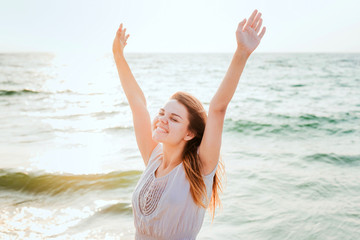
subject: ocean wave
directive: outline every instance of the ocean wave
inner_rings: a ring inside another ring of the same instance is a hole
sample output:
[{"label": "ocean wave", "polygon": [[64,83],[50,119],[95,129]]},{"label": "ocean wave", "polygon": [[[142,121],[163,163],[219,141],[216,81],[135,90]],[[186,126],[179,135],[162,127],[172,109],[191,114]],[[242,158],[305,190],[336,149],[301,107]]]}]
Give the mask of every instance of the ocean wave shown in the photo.
[{"label": "ocean wave", "polygon": [[13,90],[3,89],[1,90],[0,91],[0,96],[10,96],[15,95],[34,94],[65,94],[84,95],[102,95],[102,93],[83,93],[74,91],[70,89],[54,90],[47,89],[39,90],[23,89],[17,90]]},{"label": "ocean wave", "polygon": [[120,114],[120,111],[102,111],[98,112],[94,112],[90,114],[92,115],[90,116],[98,118],[109,117],[115,116]]},{"label": "ocean wave", "polygon": [[360,155],[340,155],[332,153],[328,154],[320,153],[315,154],[309,155],[304,157],[304,160],[312,162],[321,162],[330,164],[335,165],[341,165],[345,166],[350,165],[352,166],[357,165],[355,166],[360,165]]},{"label": "ocean wave", "polygon": [[306,114],[299,116],[299,120],[313,121],[325,123],[325,122],[330,123],[338,123],[346,120],[342,118],[343,119],[336,119],[334,118],[321,116],[317,116],[312,114]]},{"label": "ocean wave", "polygon": [[127,215],[128,217],[132,217],[132,208],[131,203],[127,203],[119,202],[120,203],[113,204],[97,211],[92,215],[83,219],[82,219],[73,226],[69,227],[66,231],[56,234],[46,236],[50,239],[54,238],[59,239],[57,238],[66,239],[74,239],[70,237],[80,232],[86,231],[89,229],[95,229],[99,227],[99,223],[104,224],[110,223],[114,221],[114,220],[111,216],[123,215]]},{"label": "ocean wave", "polygon": [[285,59],[281,60],[282,59],[277,59],[275,60],[267,60],[266,63],[270,65],[270,66],[284,68],[294,68],[295,66],[289,62],[289,59]]},{"label": "ocean wave", "polygon": [[226,120],[224,127],[225,131],[232,132],[242,133],[246,135],[274,135],[272,134],[279,135],[290,135],[296,133],[302,132],[307,129],[307,130],[311,129],[312,130],[317,129],[319,125],[318,123],[304,124],[280,124],[262,123],[253,121],[241,120],[235,120],[237,121],[230,120]]},{"label": "ocean wave", "polygon": [[105,128],[102,130],[105,132],[117,132],[119,131],[133,129],[133,126],[129,125],[130,126],[120,126]]},{"label": "ocean wave", "polygon": [[133,186],[139,179],[141,171],[135,171],[113,172],[105,174],[70,175],[60,174],[33,173],[15,172],[4,169],[0,169],[0,189],[5,190],[19,191],[25,193],[36,194],[59,195],[57,194],[71,193],[81,191],[108,190]]},{"label": "ocean wave", "polygon": [[250,132],[263,131],[264,129],[269,128],[273,126],[272,124],[262,123],[252,121],[242,120],[236,120],[226,119],[224,125],[225,130],[228,131],[232,131],[244,133]]},{"label": "ocean wave", "polygon": [[107,206],[104,207],[100,209],[100,210],[96,212],[97,216],[99,213],[100,215],[107,214],[126,214],[131,215],[132,213],[132,207],[131,203],[126,203],[121,202]]},{"label": "ocean wave", "polygon": [[10,96],[14,95],[31,94],[36,94],[43,93],[38,91],[27,89],[23,89],[21,90],[0,90],[0,96]]},{"label": "ocean wave", "polygon": [[[355,122],[360,118],[354,114],[346,113],[336,117],[318,116],[311,114],[306,114],[298,116],[293,116],[270,113],[263,117],[262,122],[258,121],[245,120],[239,119],[240,120],[226,119],[224,126],[225,131],[242,133],[245,134],[265,135],[270,134],[290,135],[296,133],[304,133],[304,132],[316,135],[319,133],[327,135],[343,135],[355,133],[357,130]],[[344,126],[343,123],[350,123]],[[347,129],[343,127],[347,125]]]}]

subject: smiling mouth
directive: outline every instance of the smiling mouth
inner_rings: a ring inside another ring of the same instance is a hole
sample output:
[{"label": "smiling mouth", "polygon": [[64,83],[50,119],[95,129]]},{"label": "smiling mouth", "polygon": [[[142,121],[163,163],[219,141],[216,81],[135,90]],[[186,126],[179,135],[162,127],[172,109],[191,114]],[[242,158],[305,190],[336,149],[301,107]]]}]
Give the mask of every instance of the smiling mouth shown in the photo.
[{"label": "smiling mouth", "polygon": [[157,126],[156,130],[160,131],[158,132],[168,133],[168,131],[163,128],[159,126]]}]

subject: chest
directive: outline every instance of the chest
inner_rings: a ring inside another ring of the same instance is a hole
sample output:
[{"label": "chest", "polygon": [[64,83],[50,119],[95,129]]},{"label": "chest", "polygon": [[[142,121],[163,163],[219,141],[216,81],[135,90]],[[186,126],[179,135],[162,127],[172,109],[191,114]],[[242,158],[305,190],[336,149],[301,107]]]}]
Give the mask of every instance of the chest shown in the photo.
[{"label": "chest", "polygon": [[151,173],[144,175],[142,179],[140,179],[139,184],[136,189],[134,193],[133,200],[133,204],[136,204],[138,209],[142,215],[147,216],[154,214],[158,215],[159,214],[165,211],[185,208],[188,203],[190,195],[190,186],[188,181],[185,176],[185,172],[179,168],[167,175],[161,177],[155,178],[155,171]]}]

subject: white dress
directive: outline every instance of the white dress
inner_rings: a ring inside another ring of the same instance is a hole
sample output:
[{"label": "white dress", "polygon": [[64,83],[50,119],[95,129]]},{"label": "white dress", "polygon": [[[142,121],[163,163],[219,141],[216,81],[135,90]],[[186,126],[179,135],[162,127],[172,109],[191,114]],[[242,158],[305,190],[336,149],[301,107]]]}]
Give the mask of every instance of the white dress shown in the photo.
[{"label": "white dress", "polygon": [[[205,209],[196,205],[193,200],[190,191],[190,186],[185,173],[182,162],[171,171],[171,172],[164,176],[157,178],[155,176],[155,171],[160,165],[163,157],[162,144],[158,144],[153,151],[150,157],[148,164],[139,181],[132,196],[132,202],[134,221],[136,232],[135,239],[140,240],[147,239],[164,239],[168,240],[173,239],[195,239],[200,230],[204,219]],[[213,178],[217,169],[217,165],[211,173],[203,177],[206,186],[208,199],[210,200],[212,192]]]}]

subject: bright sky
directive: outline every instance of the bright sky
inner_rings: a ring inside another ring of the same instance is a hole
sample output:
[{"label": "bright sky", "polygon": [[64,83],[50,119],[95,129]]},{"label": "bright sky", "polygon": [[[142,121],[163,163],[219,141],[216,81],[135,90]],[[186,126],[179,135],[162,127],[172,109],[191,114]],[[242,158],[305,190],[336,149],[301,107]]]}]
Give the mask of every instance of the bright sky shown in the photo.
[{"label": "bright sky", "polygon": [[262,52],[360,52],[360,1],[354,0],[304,0],[300,1],[280,0],[169,0],[106,0],[102,1],[86,0],[0,0],[0,52],[44,51],[55,52],[78,52],[111,53],[112,41],[119,25],[122,21],[130,36],[125,51],[130,52],[233,52],[236,47],[235,32],[238,24],[243,18],[248,17],[255,8],[263,13],[264,24],[268,29],[257,51]]}]

